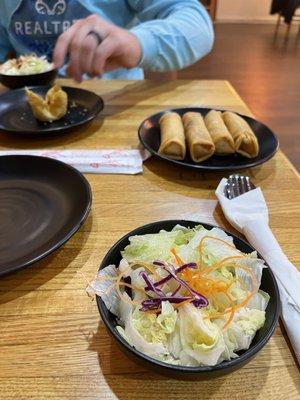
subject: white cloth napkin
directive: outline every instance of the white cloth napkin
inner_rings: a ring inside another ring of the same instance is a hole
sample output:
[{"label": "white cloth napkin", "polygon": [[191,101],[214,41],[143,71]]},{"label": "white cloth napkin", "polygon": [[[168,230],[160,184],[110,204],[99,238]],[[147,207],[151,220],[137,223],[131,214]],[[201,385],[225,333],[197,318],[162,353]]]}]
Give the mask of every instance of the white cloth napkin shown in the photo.
[{"label": "white cloth napkin", "polygon": [[257,188],[230,200],[225,197],[224,190],[227,181],[224,177],[221,181],[216,191],[216,195],[220,203],[226,219],[239,231],[244,234],[253,247],[261,254],[268,264],[276,278],[280,292],[281,308],[281,317],[285,327],[299,363],[300,363],[300,273],[294,265],[286,257],[268,225],[268,209],[264,197],[260,188]]},{"label": "white cloth napkin", "polygon": [[7,155],[31,155],[48,157],[62,161],[74,167],[83,173],[90,173],[123,174],[137,174],[143,172],[143,162],[148,156],[147,150],[140,149],[118,150],[114,149],[92,150],[49,150],[16,150],[0,151],[0,156]]}]

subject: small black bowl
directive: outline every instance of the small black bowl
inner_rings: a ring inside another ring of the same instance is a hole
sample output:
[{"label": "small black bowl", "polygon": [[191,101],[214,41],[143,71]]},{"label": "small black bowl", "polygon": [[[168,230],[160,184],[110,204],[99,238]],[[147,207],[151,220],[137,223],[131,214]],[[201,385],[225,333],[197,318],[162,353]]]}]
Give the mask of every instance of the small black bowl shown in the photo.
[{"label": "small black bowl", "polygon": [[[261,284],[260,288],[265,291],[270,295],[270,300],[266,310],[266,320],[264,325],[256,334],[248,350],[238,352],[239,357],[228,361],[224,361],[216,366],[188,367],[168,364],[154,359],[142,353],[131,346],[120,336],[116,329],[117,323],[116,317],[107,309],[104,303],[98,295],[97,298],[97,303],[100,314],[105,325],[108,331],[116,341],[124,353],[131,359],[144,367],[172,378],[199,380],[213,378],[230,373],[240,368],[249,362],[266,344],[272,335],[278,322],[279,315],[280,301],[278,287],[273,274],[269,268],[265,268],[263,271]],[[121,258],[121,252],[129,243],[129,237],[135,235],[141,235],[151,233],[156,233],[163,229],[168,231],[178,224],[187,227],[194,227],[199,224],[203,225],[206,229],[211,229],[215,226],[208,224],[199,222],[180,220],[168,220],[151,223],[140,227],[130,232],[120,239],[108,252],[100,265],[100,270],[111,264],[119,265]],[[255,250],[247,243],[232,233],[224,231],[232,236],[236,247],[243,252],[249,253]]]},{"label": "small black bowl", "polygon": [[0,83],[7,87],[11,89],[20,88],[27,86],[37,86],[52,85],[56,78],[57,74],[57,69],[52,69],[42,73],[27,75],[12,75],[0,74]]}]

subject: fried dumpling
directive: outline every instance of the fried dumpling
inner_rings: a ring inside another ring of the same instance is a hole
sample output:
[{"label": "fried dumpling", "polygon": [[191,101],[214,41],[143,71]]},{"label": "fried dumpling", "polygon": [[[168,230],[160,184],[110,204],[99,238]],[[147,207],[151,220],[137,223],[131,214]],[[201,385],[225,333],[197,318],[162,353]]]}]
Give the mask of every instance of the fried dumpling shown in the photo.
[{"label": "fried dumpling", "polygon": [[57,120],[61,118],[65,115],[67,111],[68,101],[68,97],[66,92],[62,90],[59,85],[54,85],[47,93],[44,100],[41,96],[26,88],[26,92],[28,100],[35,118],[41,121],[45,121],[50,122]]}]

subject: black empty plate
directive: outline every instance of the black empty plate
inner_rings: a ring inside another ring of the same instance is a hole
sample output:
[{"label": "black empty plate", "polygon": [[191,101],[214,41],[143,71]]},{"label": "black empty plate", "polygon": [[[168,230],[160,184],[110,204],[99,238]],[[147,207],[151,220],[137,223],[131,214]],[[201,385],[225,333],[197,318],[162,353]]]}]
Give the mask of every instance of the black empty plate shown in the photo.
[{"label": "black empty plate", "polygon": [[[6,92],[0,96],[0,129],[6,133],[27,134],[63,133],[70,130],[87,123],[96,117],[99,112],[103,109],[104,105],[102,98],[94,93],[83,89],[68,87],[61,87],[68,95],[68,110],[66,115],[62,118],[51,123],[47,122],[40,122],[36,120],[30,108],[24,88],[13,90]],[[45,96],[51,86],[33,86],[28,88],[40,95]]]},{"label": "black empty plate", "polygon": [[238,114],[246,120],[256,134],[259,144],[260,149],[257,157],[250,159],[237,154],[225,156],[217,156],[215,155],[200,163],[195,163],[190,157],[188,153],[185,159],[181,161],[173,160],[157,153],[158,151],[160,143],[160,136],[159,119],[164,113],[172,111],[176,112],[181,116],[188,111],[199,112],[203,117],[212,109],[206,108],[180,108],[178,109],[166,110],[151,116],[143,121],[138,130],[139,139],[145,148],[152,154],[171,163],[181,166],[189,167],[201,170],[213,171],[232,170],[247,168],[255,166],[263,163],[270,159],[276,152],[279,145],[278,140],[274,133],[265,125],[258,121],[250,117]]},{"label": "black empty plate", "polygon": [[49,254],[66,242],[81,226],[89,214],[92,198],[89,184],[82,174],[73,168],[61,162],[48,158],[32,156],[18,156],[0,156],[0,219],[1,223],[0,236],[0,276],[25,267]]}]

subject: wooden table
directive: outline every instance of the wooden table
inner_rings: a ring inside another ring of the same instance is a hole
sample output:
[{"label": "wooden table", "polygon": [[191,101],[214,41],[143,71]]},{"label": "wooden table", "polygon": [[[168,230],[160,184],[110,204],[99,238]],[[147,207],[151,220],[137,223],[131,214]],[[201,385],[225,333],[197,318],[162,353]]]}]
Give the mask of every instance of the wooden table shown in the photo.
[{"label": "wooden table", "polygon": [[[232,375],[214,380],[194,383],[167,379],[144,370],[127,359],[107,333],[100,319],[96,305],[85,293],[85,282],[80,272],[90,279],[94,276],[103,256],[115,241],[130,230],[145,223],[162,219],[181,218],[213,223],[232,230],[224,218],[213,192],[223,174],[200,173],[171,166],[152,158],[145,163],[143,174],[135,176],[115,175],[87,175],[93,191],[92,212],[81,230],[64,246],[46,259],[25,270],[0,280],[0,399],[120,399],[124,400],[145,399],[237,399],[250,400],[258,399],[293,400],[300,399],[300,386],[299,371],[279,327],[267,345],[252,362]],[[250,111],[227,81],[177,81],[165,83],[145,81],[90,81],[81,85],[104,96],[106,106],[104,112],[89,126],[64,136],[32,140],[1,135],[1,149],[29,148],[132,148],[137,146],[137,127],[143,118],[161,109],[192,105],[226,108],[251,115]],[[275,157],[264,165],[247,171],[254,183],[261,186],[269,206],[271,227],[285,251],[293,263],[300,265],[300,177],[280,150]]]}]

